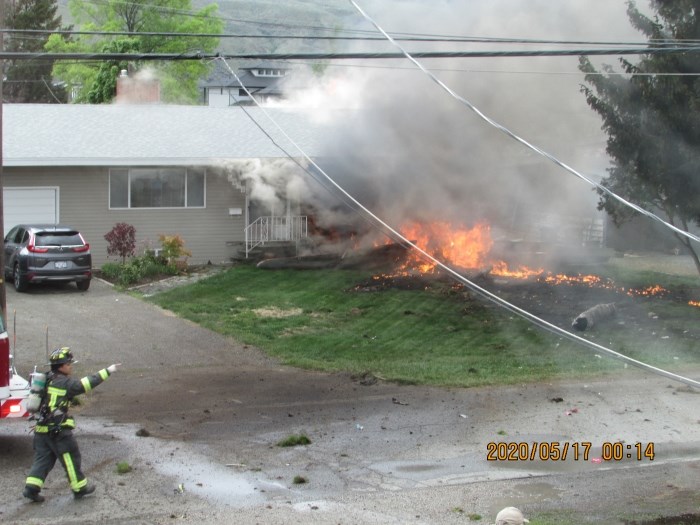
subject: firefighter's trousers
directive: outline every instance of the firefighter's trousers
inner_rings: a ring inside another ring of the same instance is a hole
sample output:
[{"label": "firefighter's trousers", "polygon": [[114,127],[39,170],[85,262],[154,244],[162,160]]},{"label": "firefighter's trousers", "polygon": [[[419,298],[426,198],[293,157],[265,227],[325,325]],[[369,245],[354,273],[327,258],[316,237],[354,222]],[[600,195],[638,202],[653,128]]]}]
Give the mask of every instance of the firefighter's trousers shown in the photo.
[{"label": "firefighter's trousers", "polygon": [[43,488],[46,477],[54,466],[57,458],[61,463],[67,475],[72,492],[78,492],[87,485],[87,480],[81,470],[81,456],[77,442],[70,429],[65,429],[56,435],[52,435],[48,433],[35,433],[33,444],[34,452],[34,460],[26,481],[26,487],[33,492],[38,492]]}]

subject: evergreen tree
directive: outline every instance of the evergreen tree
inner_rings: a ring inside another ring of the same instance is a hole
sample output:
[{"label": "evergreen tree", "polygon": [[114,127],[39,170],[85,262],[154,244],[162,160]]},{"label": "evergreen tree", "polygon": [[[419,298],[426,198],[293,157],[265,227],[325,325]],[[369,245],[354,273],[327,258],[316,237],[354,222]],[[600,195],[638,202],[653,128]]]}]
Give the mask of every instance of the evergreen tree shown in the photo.
[{"label": "evergreen tree", "polygon": [[[42,59],[40,60],[7,60],[5,66],[6,77],[3,88],[4,99],[9,102],[24,103],[65,103],[66,95],[62,88],[52,85],[52,77],[53,61]],[[57,13],[56,0],[17,0],[6,4],[9,8],[6,14],[6,26],[12,29],[29,29],[56,30],[61,27],[61,18]],[[13,33],[6,37],[6,50],[13,52],[42,52],[49,35]]]},{"label": "evergreen tree", "polygon": [[[615,75],[612,67],[604,65],[600,75],[586,56],[580,59],[580,68],[588,85],[581,88],[590,106],[602,117],[604,129],[608,135],[607,150],[612,159],[612,166],[602,184],[617,194],[641,207],[657,213],[661,210],[671,224],[685,231],[694,223],[700,225],[700,75],[700,54],[695,53],[644,54],[636,63],[622,58],[620,62],[627,76]],[[628,16],[633,26],[646,36],[650,45],[672,45],[698,41],[700,37],[700,0],[650,0],[650,6],[656,14],[652,19],[640,13],[633,1],[628,2]],[[598,207],[607,211],[616,223],[621,224],[637,213],[599,189],[600,198]],[[699,245],[687,237],[673,232],[691,255],[700,273]]]}]

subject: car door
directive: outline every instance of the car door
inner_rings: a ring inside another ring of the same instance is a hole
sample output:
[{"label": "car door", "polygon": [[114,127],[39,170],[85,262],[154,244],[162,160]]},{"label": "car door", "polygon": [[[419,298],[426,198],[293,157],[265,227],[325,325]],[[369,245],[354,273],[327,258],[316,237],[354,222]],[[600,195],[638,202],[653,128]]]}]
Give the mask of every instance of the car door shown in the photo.
[{"label": "car door", "polygon": [[12,262],[9,260],[14,250],[13,246],[15,237],[20,226],[14,226],[5,236],[5,241],[3,249],[5,256],[5,275],[9,275],[8,269],[12,267]]},{"label": "car door", "polygon": [[6,275],[12,275],[13,269],[19,253],[22,248],[22,242],[28,237],[28,233],[26,229],[20,226],[17,226],[11,230],[5,238],[4,251],[5,271]]}]

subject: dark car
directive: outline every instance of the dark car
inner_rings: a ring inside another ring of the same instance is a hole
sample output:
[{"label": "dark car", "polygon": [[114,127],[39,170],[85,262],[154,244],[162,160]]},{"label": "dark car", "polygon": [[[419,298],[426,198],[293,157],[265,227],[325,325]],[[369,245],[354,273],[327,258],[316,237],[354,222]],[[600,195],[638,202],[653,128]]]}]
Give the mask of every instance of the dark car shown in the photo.
[{"label": "dark car", "polygon": [[15,289],[19,292],[25,291],[30,283],[57,282],[75,282],[79,290],[88,290],[92,275],[92,259],[89,245],[78,231],[66,225],[54,224],[24,224],[13,227],[4,239],[4,274],[6,278],[12,277]]}]

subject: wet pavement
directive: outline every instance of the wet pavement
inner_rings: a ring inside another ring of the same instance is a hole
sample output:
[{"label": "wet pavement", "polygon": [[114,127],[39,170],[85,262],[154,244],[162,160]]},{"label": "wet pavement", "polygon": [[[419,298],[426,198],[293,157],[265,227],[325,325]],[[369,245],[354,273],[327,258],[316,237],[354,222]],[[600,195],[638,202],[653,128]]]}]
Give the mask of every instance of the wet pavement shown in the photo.
[{"label": "wet pavement", "polygon": [[[69,495],[63,473],[55,469],[46,483],[46,504],[29,504],[19,495],[31,460],[31,439],[25,422],[5,426],[0,436],[0,488],[10,496],[0,504],[0,522],[30,524],[46,523],[47,512],[58,525],[77,523],[441,523],[490,522],[501,507],[512,505],[521,508],[533,523],[619,524],[695,513],[700,506],[700,393],[680,384],[621,366],[617,381],[528,384],[498,388],[448,389],[408,386],[366,381],[343,374],[324,374],[287,368],[251,348],[203,329],[97,281],[87,294],[66,286],[32,291],[28,294],[8,293],[9,311],[17,309],[16,344],[22,371],[45,359],[45,346],[71,345],[80,359],[78,373],[91,372],[114,361],[125,363],[120,371],[89,395],[76,413],[85,471],[99,485],[96,495],[76,504]],[[539,457],[541,443],[569,444],[566,460]],[[284,449],[276,444],[290,434],[307,434],[312,444]],[[637,443],[654,444],[654,459],[632,457]],[[499,447],[512,443],[521,448],[512,459],[499,459]],[[621,442],[623,458],[603,460],[603,455],[619,452],[612,444]],[[134,470],[117,475],[116,464],[126,460]],[[489,450],[495,451],[497,461],[487,461]],[[307,483],[294,483],[295,476],[303,476]],[[687,375],[698,377],[698,370],[687,370]]]}]

